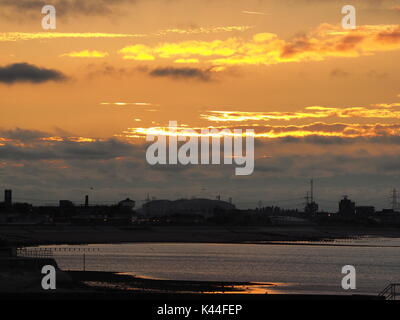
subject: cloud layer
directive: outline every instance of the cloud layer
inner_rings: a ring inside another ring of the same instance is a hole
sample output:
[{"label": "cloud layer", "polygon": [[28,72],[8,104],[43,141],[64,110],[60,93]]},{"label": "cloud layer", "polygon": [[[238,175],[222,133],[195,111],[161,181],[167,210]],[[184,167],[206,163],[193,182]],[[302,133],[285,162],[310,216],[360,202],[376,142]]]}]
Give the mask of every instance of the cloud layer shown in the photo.
[{"label": "cloud layer", "polygon": [[2,8],[2,15],[10,18],[19,15],[23,15],[25,18],[34,15],[35,13],[40,14],[40,11],[43,6],[50,4],[56,7],[57,12],[60,16],[73,15],[82,15],[91,16],[117,14],[117,5],[136,2],[136,0],[87,0],[83,1],[79,0],[53,0],[50,2],[42,0],[20,0],[16,1],[12,0],[0,0],[0,5]]},{"label": "cloud layer", "polygon": [[0,83],[11,84],[17,83],[26,82],[37,84],[49,81],[63,81],[67,79],[65,75],[61,72],[53,69],[49,69],[36,66],[31,64],[25,63],[15,63],[0,68]]},{"label": "cloud layer", "polygon": [[197,68],[183,68],[165,67],[162,67],[151,70],[149,73],[150,76],[155,77],[167,77],[175,79],[195,79],[203,81],[210,81],[211,77],[210,76],[210,70],[204,70]]},{"label": "cloud layer", "polygon": [[138,44],[124,47],[119,51],[125,59],[140,60],[172,59],[176,60],[183,59],[197,61],[213,65],[225,66],[230,65],[272,65],[282,63],[306,61],[321,61],[335,57],[355,57],[372,54],[381,51],[400,50],[400,29],[398,25],[367,25],[359,26],[354,30],[344,30],[339,26],[327,24],[322,24],[307,34],[303,34],[288,41],[279,38],[275,33],[256,33],[251,40],[234,37],[223,40],[201,41],[197,40],[163,43],[153,46]]},{"label": "cloud layer", "polygon": [[[17,201],[26,201],[43,203],[44,199],[55,200],[68,198],[72,200],[81,199],[92,187],[95,191],[92,200],[119,200],[128,195],[138,200],[143,199],[146,192],[161,198],[173,198],[199,196],[212,198],[223,191],[224,200],[231,195],[235,203],[244,208],[256,206],[258,200],[271,201],[271,205],[281,205],[285,207],[302,207],[301,201],[295,200],[282,203],[273,199],[299,199],[304,195],[309,177],[318,177],[316,197],[321,206],[327,208],[322,199],[329,199],[333,203],[332,208],[336,209],[335,199],[340,197],[344,191],[361,203],[383,206],[386,193],[390,186],[398,180],[400,174],[398,141],[394,141],[378,153],[374,152],[375,148],[367,146],[371,141],[366,140],[362,150],[355,149],[350,145],[342,144],[341,148],[332,149],[327,140],[297,139],[281,139],[278,143],[265,140],[257,142],[256,152],[255,173],[248,177],[234,176],[233,168],[227,165],[191,166],[172,165],[159,167],[152,167],[147,164],[145,158],[145,145],[114,139],[105,140],[83,137],[58,137],[46,132],[22,129],[0,130],[0,172],[3,186],[12,188]],[[342,143],[336,139],[333,143]]]}]

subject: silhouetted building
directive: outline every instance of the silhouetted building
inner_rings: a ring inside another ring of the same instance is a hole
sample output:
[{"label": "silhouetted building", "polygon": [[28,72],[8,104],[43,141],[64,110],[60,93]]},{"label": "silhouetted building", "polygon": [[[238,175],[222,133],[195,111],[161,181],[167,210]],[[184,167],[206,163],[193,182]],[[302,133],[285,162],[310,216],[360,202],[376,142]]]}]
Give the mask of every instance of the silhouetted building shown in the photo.
[{"label": "silhouetted building", "polygon": [[74,207],[74,205],[72,201],[68,200],[60,200],[59,203],[59,207],[62,208],[69,208]]},{"label": "silhouetted building", "polygon": [[5,206],[9,206],[8,207],[12,205],[12,190],[10,189],[6,189],[4,192],[4,202]]},{"label": "silhouetted building", "polygon": [[397,212],[393,209],[381,209],[383,210],[379,213],[384,214],[397,214]]},{"label": "silhouetted building", "polygon": [[345,197],[339,202],[339,214],[344,215],[355,215],[356,211],[355,204],[356,203],[347,198],[347,196],[343,196]]},{"label": "silhouetted building", "polygon": [[85,197],[85,207],[88,207],[89,205],[89,197],[87,194]]},{"label": "silhouetted building", "polygon": [[132,200],[128,198],[126,198],[126,199],[119,202],[118,204],[120,207],[133,209],[135,206],[135,201]]},{"label": "silhouetted building", "polygon": [[143,205],[143,209],[145,214],[149,216],[160,216],[178,214],[187,214],[207,216],[211,216],[215,213],[223,211],[235,210],[235,206],[228,202],[219,200],[201,199],[181,199],[173,201],[167,200],[157,200],[148,202]]},{"label": "silhouetted building", "polygon": [[375,207],[373,206],[358,206],[355,208],[356,214],[356,215],[362,217],[366,217],[373,216],[375,213]]}]

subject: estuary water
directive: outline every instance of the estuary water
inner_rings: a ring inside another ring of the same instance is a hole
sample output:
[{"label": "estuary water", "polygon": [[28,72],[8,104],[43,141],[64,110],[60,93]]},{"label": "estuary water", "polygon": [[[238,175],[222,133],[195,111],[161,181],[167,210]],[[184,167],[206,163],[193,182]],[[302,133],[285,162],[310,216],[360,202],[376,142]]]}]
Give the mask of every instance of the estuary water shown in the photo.
[{"label": "estuary water", "polygon": [[[188,243],[140,243],[73,246],[45,246],[55,249],[55,257],[61,269],[76,270],[105,271],[123,272],[138,276],[162,279],[184,280],[225,281],[273,283],[274,286],[265,287],[263,293],[306,293],[329,294],[377,294],[389,283],[400,283],[400,238],[364,238],[356,240],[340,240],[329,242],[299,242],[272,244],[210,244]],[[344,265],[353,265],[356,270],[356,290],[346,291],[342,289],[341,282],[345,275],[341,272]],[[85,258],[82,251],[85,247]]]}]

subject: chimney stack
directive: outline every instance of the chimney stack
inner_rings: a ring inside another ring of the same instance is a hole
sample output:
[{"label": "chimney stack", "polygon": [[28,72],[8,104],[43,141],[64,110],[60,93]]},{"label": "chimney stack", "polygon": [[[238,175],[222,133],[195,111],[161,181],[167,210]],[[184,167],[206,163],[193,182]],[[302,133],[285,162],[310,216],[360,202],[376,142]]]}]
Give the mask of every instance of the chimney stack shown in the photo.
[{"label": "chimney stack", "polygon": [[6,206],[11,206],[12,204],[12,190],[10,189],[6,189],[4,192],[4,202]]}]

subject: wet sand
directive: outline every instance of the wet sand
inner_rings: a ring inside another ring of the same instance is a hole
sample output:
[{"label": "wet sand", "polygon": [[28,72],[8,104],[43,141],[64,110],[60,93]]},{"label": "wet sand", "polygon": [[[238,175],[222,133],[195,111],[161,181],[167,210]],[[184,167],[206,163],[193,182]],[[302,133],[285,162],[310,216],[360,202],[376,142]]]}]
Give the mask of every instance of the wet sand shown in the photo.
[{"label": "wet sand", "polygon": [[216,282],[206,281],[183,281],[152,279],[138,277],[126,274],[106,272],[80,271],[69,271],[65,272],[72,280],[57,288],[57,291],[50,292],[41,290],[26,292],[0,292],[0,297],[3,301],[10,300],[47,300],[92,300],[147,301],[163,301],[205,301],[210,302],[227,301],[231,302],[236,301],[245,301],[294,300],[298,301],[317,300],[380,300],[385,299],[374,295],[325,295],[303,294],[269,294],[268,290],[276,285],[271,283]]},{"label": "wet sand", "polygon": [[234,282],[198,281],[171,280],[147,278],[126,273],[101,272],[93,271],[67,271],[65,272],[77,285],[78,283],[81,289],[94,290],[100,292],[128,292],[137,293],[187,293],[194,294],[198,293],[205,294],[219,294],[232,293],[243,294],[247,293],[254,294],[268,294],[268,288],[274,287],[278,284],[268,283]]}]

